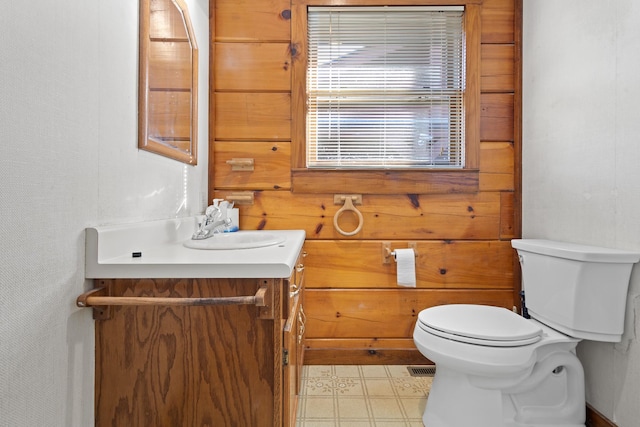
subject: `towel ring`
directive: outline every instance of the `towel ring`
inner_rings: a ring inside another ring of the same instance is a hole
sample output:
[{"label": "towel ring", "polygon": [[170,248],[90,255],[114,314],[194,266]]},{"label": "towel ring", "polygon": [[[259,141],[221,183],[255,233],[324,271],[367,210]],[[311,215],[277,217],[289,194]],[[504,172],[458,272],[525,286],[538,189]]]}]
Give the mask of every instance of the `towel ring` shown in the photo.
[{"label": "towel ring", "polygon": [[[348,197],[344,197],[344,205],[338,210],[334,216],[333,221],[334,226],[337,231],[341,234],[345,236],[352,236],[360,232],[363,226],[363,221],[364,221],[362,213],[354,206],[352,197],[346,196]],[[339,217],[346,211],[350,211],[354,212],[357,216],[359,221],[358,226],[352,232],[347,232],[340,228],[338,224]]]}]

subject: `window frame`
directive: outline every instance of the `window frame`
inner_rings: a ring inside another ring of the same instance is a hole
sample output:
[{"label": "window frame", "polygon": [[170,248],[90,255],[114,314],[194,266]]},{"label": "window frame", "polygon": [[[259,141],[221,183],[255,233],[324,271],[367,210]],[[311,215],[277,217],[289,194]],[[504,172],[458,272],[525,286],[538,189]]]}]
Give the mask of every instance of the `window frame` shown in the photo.
[{"label": "window frame", "polygon": [[[479,191],[480,110],[480,12],[482,0],[292,0],[292,112],[292,139],[291,143],[292,187],[293,192],[312,193],[338,193],[347,191],[365,194],[396,194],[475,193]],[[307,108],[306,104],[307,44],[307,7],[312,6],[381,6],[385,5],[432,6],[465,6],[464,21],[466,48],[465,135],[465,164],[463,168],[426,168],[392,169],[383,168],[347,169],[306,168],[306,122]]]}]

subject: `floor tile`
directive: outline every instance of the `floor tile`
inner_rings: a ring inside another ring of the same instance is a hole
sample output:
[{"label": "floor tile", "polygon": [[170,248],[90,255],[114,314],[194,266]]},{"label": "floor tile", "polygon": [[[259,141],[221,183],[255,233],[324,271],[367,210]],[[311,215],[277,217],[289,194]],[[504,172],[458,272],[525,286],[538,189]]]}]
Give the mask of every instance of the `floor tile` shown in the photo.
[{"label": "floor tile", "polygon": [[304,366],[300,400],[298,412],[297,427],[362,427],[366,426],[381,427],[422,427],[421,420],[432,381],[432,377],[411,377],[405,365],[363,365],[359,366],[345,365],[333,366]]}]

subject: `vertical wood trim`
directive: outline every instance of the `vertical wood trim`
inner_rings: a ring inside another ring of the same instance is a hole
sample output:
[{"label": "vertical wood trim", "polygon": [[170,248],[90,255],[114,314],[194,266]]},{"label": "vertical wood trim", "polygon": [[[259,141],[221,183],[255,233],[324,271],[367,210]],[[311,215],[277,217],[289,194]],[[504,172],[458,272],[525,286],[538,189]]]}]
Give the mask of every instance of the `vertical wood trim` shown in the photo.
[{"label": "vertical wood trim", "polygon": [[292,8],[291,30],[292,38],[291,46],[292,52],[291,58],[292,62],[292,73],[291,92],[292,96],[291,105],[292,128],[291,135],[291,166],[293,169],[306,167],[306,90],[307,44],[306,34],[307,30],[307,6],[303,4],[294,4]]},{"label": "vertical wood trim", "polygon": [[515,26],[514,30],[515,38],[514,67],[514,130],[513,138],[514,142],[514,186],[515,190],[513,203],[514,217],[514,224],[513,233],[515,237],[522,237],[522,133],[522,26],[523,0],[514,0],[515,6]]},{"label": "vertical wood trim", "polygon": [[480,137],[480,79],[481,25],[481,6],[478,5],[468,4],[465,9],[465,19],[466,32],[468,36],[467,41],[467,66],[465,103],[466,125],[465,145],[466,157],[465,168],[475,169],[479,167]]},{"label": "vertical wood trim", "polygon": [[[514,0],[515,15],[514,18],[514,132],[513,136],[514,140],[514,190],[512,199],[513,221],[513,237],[518,238],[522,237],[522,36],[523,14],[523,0]],[[521,272],[518,257],[514,254],[513,268],[514,274],[513,284],[514,302],[521,310],[519,296],[522,289]]]}]

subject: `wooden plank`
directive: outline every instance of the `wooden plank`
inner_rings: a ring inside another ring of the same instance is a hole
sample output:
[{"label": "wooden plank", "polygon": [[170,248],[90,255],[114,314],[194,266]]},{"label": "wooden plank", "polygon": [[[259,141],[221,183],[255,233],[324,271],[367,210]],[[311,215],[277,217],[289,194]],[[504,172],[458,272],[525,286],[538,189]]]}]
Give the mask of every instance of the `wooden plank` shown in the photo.
[{"label": "wooden plank", "polygon": [[215,100],[216,105],[215,114],[215,139],[222,140],[244,139],[249,140],[290,140],[291,135],[290,94],[286,93],[215,93]]},{"label": "wooden plank", "polygon": [[216,43],[215,56],[214,80],[217,91],[291,91],[291,59],[289,43]]},{"label": "wooden plank", "polygon": [[[363,216],[364,221],[362,231],[350,239],[415,240],[422,239],[436,239],[493,240],[499,238],[500,212],[500,192],[483,192],[476,194],[425,195],[363,195],[363,204],[357,206]],[[333,217],[342,206],[333,204],[333,194],[295,194],[287,192],[266,191],[255,193],[255,205],[240,207],[240,221],[243,229],[304,229],[308,239],[345,239],[333,228]],[[346,231],[355,230],[357,223],[355,215],[345,213],[339,219],[339,226]],[[231,191],[215,191],[214,196],[218,198],[226,198]]]},{"label": "wooden plank", "polygon": [[307,339],[305,344],[306,350],[329,349],[374,349],[378,350],[387,349],[415,349],[416,347],[412,338],[314,338],[312,339]]},{"label": "wooden plank", "polygon": [[291,13],[289,0],[217,0],[213,3],[215,8],[215,41],[289,41],[291,36],[290,27],[290,21]]},{"label": "wooden plank", "polygon": [[515,207],[515,193],[511,192],[503,192],[501,195],[501,205],[500,238],[503,239],[508,239],[519,238],[518,230],[516,226],[518,220],[515,215],[516,208]]},{"label": "wooden plank", "polygon": [[[416,241],[416,275],[418,288],[454,289],[458,288],[473,289],[490,288],[511,289],[513,285],[513,274],[512,270],[513,250],[509,242],[493,241]],[[395,261],[389,257],[389,263],[385,264],[383,241],[308,240],[306,244],[307,255],[305,262],[306,285],[308,289],[333,288],[358,289],[358,288],[377,289],[388,288],[397,289],[397,267]],[[390,241],[391,249],[408,248],[409,241]]]},{"label": "wooden plank", "polygon": [[515,186],[514,179],[514,153],[513,144],[509,142],[484,142],[481,144],[480,165],[480,191],[513,191]]},{"label": "wooden plank", "polygon": [[466,56],[467,66],[466,70],[465,109],[465,168],[477,169],[479,164],[479,143],[481,139],[481,127],[482,115],[480,98],[481,94],[481,42],[480,38],[481,18],[481,6],[469,4],[465,6],[465,30],[467,38],[466,43]]},{"label": "wooden plank", "polygon": [[480,137],[482,141],[514,141],[514,94],[481,94],[481,110]]},{"label": "wooden plank", "polygon": [[400,171],[388,170],[338,170],[296,169],[292,172],[292,182],[293,190],[297,193],[342,193],[346,192],[364,194],[395,194],[404,193],[423,194],[474,193],[478,191],[479,176],[477,170],[404,170]]},{"label": "wooden plank", "polygon": [[306,125],[307,103],[306,99],[307,59],[307,9],[306,5],[296,5],[294,4],[292,8],[292,47],[295,51],[295,55],[292,55],[292,86],[291,90],[292,98],[292,166],[294,169],[306,167]]},{"label": "wooden plank", "polygon": [[316,349],[308,350],[305,354],[305,364],[308,365],[433,365],[433,363],[427,359],[416,349],[385,349],[381,350],[371,349]]},{"label": "wooden plank", "polygon": [[433,364],[417,350],[412,338],[399,338],[383,339],[372,338],[368,339],[360,338],[317,338],[305,340],[305,364],[314,365],[333,365],[337,364],[348,365],[378,365],[382,364],[405,365],[411,364],[420,365]]},{"label": "wooden plank", "polygon": [[513,92],[515,88],[514,83],[514,60],[515,48],[513,44],[483,44],[481,48],[481,90],[483,93],[492,92]]},{"label": "wooden plank", "polygon": [[515,21],[514,0],[484,0],[482,8],[482,33],[481,37],[482,43],[513,43],[515,39],[514,33],[515,25]]},{"label": "wooden plank", "polygon": [[[223,189],[250,190],[270,190],[291,189],[290,168],[290,142],[249,142],[227,141],[217,141],[213,144],[214,158],[214,179],[216,188]],[[235,158],[254,158],[254,171],[232,171],[232,166],[226,162]]]},{"label": "wooden plank", "polygon": [[413,289],[381,290],[376,291],[347,289],[307,289],[305,297],[306,328],[307,338],[408,338],[412,337],[413,331],[418,314],[423,309],[437,305],[458,303],[483,304],[505,307],[511,309],[513,305],[512,290],[435,290]]}]

